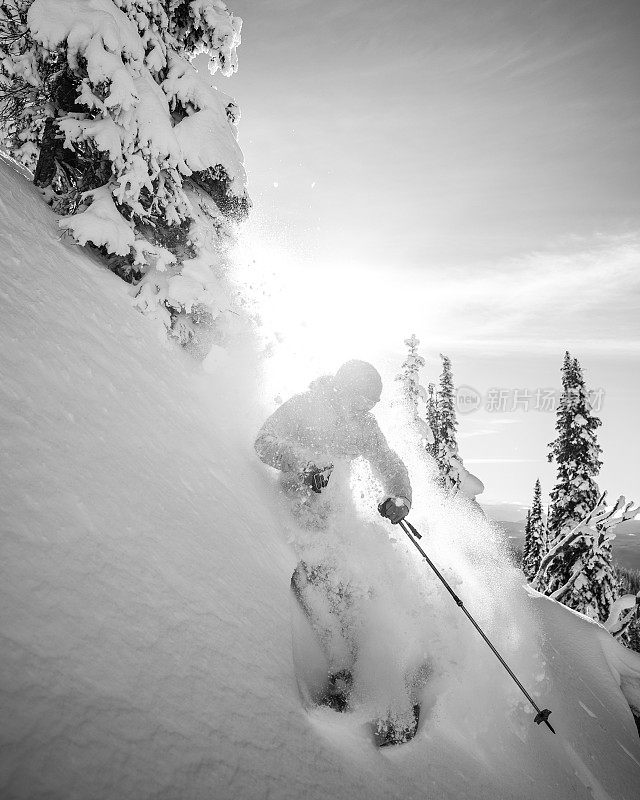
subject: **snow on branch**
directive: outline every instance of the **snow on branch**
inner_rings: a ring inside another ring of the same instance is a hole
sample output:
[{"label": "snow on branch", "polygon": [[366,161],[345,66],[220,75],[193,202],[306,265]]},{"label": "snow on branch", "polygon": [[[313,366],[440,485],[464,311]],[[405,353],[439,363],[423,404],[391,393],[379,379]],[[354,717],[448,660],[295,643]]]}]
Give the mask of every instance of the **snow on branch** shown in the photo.
[{"label": "snow on branch", "polygon": [[62,229],[69,232],[79,244],[84,245],[90,242],[97,247],[103,246],[107,247],[109,251],[118,255],[127,255],[134,246],[135,242],[135,236],[132,224],[127,222],[119,212],[114,202],[110,187],[104,186],[83,195],[83,200],[89,201],[85,210],[79,213],[65,217],[59,223]]},{"label": "snow on branch", "polygon": [[[81,245],[90,244],[100,249],[113,272],[134,285],[150,281],[150,291],[138,291],[161,307],[160,318],[171,321],[197,307],[200,318],[209,321],[217,305],[211,289],[215,282],[211,267],[206,280],[186,278],[182,265],[198,257],[203,239],[201,223],[205,217],[222,239],[232,236],[232,224],[244,218],[250,208],[242,153],[237,141],[238,110],[232,99],[218,90],[190,63],[197,54],[207,54],[210,73],[232,74],[236,69],[242,23],[221,0],[1,0],[0,21],[7,33],[0,36],[0,106],[8,111],[0,116],[4,139],[12,155],[34,171],[34,183],[43,190],[48,201],[62,217],[59,225]],[[152,313],[153,302],[144,302],[145,311]],[[168,294],[167,286],[180,287]]]},{"label": "snow on branch", "polygon": [[627,594],[620,597],[613,603],[607,620],[603,623],[605,628],[616,638],[620,639],[626,634],[634,620],[640,612],[640,591],[635,595]]},{"label": "snow on branch", "polygon": [[[556,540],[542,560],[532,583],[534,587],[556,600],[561,601],[573,590],[584,592],[588,606],[594,612],[600,582],[605,580],[611,557],[611,542],[615,538],[614,527],[635,518],[640,512],[640,507],[620,496],[612,508],[606,508],[606,492],[603,492],[592,510],[577,524]],[[550,584],[547,573],[552,570],[554,563],[560,560],[571,560],[572,556],[575,560],[571,565],[568,578],[559,586]],[[609,586],[603,591],[607,598],[601,598],[609,614],[609,607],[613,607],[613,598],[609,596]],[[578,551],[573,549],[578,542],[582,542],[582,548]]]}]

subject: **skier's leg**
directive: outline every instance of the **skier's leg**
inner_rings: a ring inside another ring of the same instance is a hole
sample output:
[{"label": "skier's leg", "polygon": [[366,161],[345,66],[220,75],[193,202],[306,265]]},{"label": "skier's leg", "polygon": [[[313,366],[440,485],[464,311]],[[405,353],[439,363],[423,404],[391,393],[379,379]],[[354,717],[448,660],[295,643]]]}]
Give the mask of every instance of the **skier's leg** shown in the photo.
[{"label": "skier's leg", "polygon": [[332,671],[337,672],[352,667],[354,656],[352,643],[346,633],[348,629],[342,612],[339,591],[333,584],[331,570],[325,565],[309,565],[301,560],[294,571],[291,581],[291,587],[294,594],[309,620],[324,649]]},{"label": "skier's leg", "polygon": [[381,746],[409,741],[417,731],[420,708],[421,691],[426,678],[426,672],[422,665],[414,667],[410,659],[411,649],[408,645],[406,632],[400,627],[394,598],[383,582],[376,582],[375,587],[363,587],[358,594],[359,639],[358,660],[355,669],[357,685],[356,689],[371,717],[375,742]]},{"label": "skier's leg", "polygon": [[352,644],[344,634],[344,619],[341,618],[339,590],[333,585],[331,570],[324,565],[316,565],[312,567],[301,561],[294,571],[291,581],[291,588],[293,593],[308,619],[326,656],[329,667],[329,683],[326,704],[341,712],[346,707],[352,680],[351,674],[354,658]]}]

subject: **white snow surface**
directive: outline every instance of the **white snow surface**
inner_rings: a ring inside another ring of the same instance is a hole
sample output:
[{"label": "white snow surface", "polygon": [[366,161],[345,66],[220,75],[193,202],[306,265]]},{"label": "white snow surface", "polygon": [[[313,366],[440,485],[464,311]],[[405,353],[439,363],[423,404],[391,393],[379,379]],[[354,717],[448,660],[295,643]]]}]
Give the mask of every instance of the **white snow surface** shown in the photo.
[{"label": "white snow surface", "polygon": [[[171,345],[161,343],[149,321],[133,309],[125,285],[94,258],[60,237],[55,217],[21,175],[1,163],[2,241],[0,343],[0,526],[0,797],[5,798],[204,800],[326,800],[511,798],[633,800],[640,784],[640,743],[627,700],[640,707],[640,657],[620,646],[600,625],[524,588],[521,574],[507,561],[500,534],[465,497],[447,504],[426,489],[411,452],[402,452],[411,470],[416,498],[410,519],[425,533],[423,544],[541,706],[551,707],[556,736],[535,724],[528,704],[469,623],[394,527],[368,521],[369,531],[385,548],[390,534],[418,605],[380,608],[380,627],[394,642],[405,625],[420,629],[420,646],[432,669],[422,700],[421,730],[411,743],[379,751],[354,715],[302,708],[292,664],[289,578],[297,560],[288,539],[296,536],[276,494],[273,476],[256,459],[251,442],[266,412],[259,404],[258,369],[250,352],[235,353],[208,375]],[[382,635],[368,665],[392,663]]]}]

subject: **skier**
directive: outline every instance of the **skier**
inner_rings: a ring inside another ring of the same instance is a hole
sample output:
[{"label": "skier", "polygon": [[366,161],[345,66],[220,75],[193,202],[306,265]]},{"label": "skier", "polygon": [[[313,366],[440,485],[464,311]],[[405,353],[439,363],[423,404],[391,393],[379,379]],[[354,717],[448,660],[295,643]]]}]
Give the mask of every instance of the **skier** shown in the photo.
[{"label": "skier", "polygon": [[[341,712],[348,706],[354,664],[358,656],[358,632],[361,628],[362,607],[374,590],[358,571],[357,548],[348,549],[348,541],[353,529],[352,493],[350,487],[351,463],[358,458],[366,459],[383,490],[379,511],[396,525],[411,509],[411,487],[407,469],[399,457],[388,445],[371,411],[380,399],[383,381],[376,369],[367,362],[353,360],[342,365],[334,376],[323,376],[312,383],[308,390],[289,399],[265,422],[255,442],[256,453],[264,463],[280,471],[281,490],[301,528],[309,533],[308,542],[300,548],[303,557],[292,576],[292,590],[310,620],[327,656],[330,674],[327,696],[320,701]],[[384,735],[402,742],[411,736],[394,730],[389,722]],[[345,530],[336,530],[336,516],[347,508]],[[412,718],[408,727],[418,723]]]}]

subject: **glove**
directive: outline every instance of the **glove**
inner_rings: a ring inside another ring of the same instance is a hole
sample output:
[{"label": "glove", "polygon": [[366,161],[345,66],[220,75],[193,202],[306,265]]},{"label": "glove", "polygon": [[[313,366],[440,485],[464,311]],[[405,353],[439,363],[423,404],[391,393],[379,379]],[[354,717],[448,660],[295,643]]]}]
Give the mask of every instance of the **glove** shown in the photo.
[{"label": "glove", "polygon": [[303,482],[311,488],[313,492],[320,493],[328,484],[330,475],[333,468],[333,464],[323,468],[318,468],[315,464],[309,463],[303,472]]},{"label": "glove", "polygon": [[400,497],[394,497],[385,499],[378,507],[379,513],[384,517],[390,520],[392,524],[397,524],[408,515],[410,508],[410,503],[406,498]]}]

